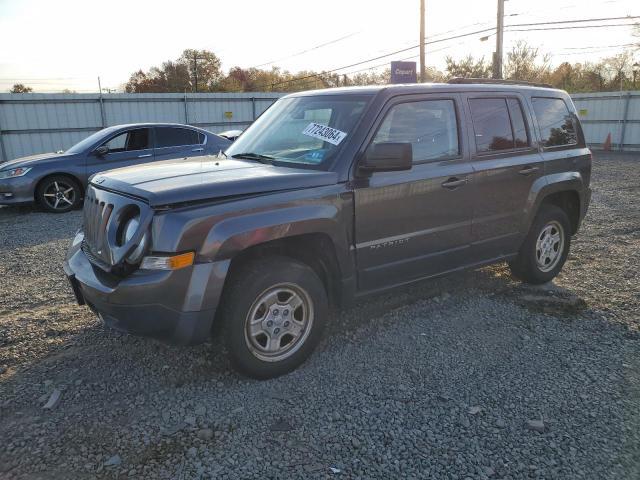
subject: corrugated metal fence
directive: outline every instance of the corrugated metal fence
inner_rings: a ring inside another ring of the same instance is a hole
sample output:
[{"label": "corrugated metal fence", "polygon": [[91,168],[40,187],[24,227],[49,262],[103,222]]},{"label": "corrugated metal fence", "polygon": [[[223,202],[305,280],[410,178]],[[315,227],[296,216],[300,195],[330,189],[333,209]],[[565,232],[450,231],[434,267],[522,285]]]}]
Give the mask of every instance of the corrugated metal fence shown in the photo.
[{"label": "corrugated metal fence", "polygon": [[172,122],[190,124],[215,132],[246,127],[259,115],[283,94],[275,93],[245,93],[227,94],[223,93],[179,94],[0,94],[0,162],[28,155],[67,149],[90,134],[107,126],[141,122]]},{"label": "corrugated metal fence", "polygon": [[578,111],[588,144],[595,148],[601,148],[610,145],[613,150],[625,151],[640,150],[640,91],[627,91],[623,92],[612,92],[577,94],[571,95]]},{"label": "corrugated metal fence", "polygon": [[[66,149],[90,134],[106,126],[128,123],[145,122],[169,122],[186,123],[217,132],[229,129],[246,127],[284,93],[274,93],[195,94],[0,94],[0,161],[8,160],[27,155]],[[612,150],[640,150],[640,91],[578,94],[572,96],[580,115],[588,143],[595,148],[603,148],[609,136]]]}]

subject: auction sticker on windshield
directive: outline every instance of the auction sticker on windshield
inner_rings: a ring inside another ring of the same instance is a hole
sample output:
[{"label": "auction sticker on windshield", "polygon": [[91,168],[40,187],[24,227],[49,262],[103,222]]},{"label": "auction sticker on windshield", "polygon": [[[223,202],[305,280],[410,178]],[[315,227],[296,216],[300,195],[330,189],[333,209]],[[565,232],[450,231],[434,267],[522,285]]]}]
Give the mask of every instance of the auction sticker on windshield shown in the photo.
[{"label": "auction sticker on windshield", "polygon": [[301,132],[305,135],[323,140],[328,142],[334,145],[339,145],[343,139],[347,136],[347,133],[327,126],[315,123],[311,123]]}]

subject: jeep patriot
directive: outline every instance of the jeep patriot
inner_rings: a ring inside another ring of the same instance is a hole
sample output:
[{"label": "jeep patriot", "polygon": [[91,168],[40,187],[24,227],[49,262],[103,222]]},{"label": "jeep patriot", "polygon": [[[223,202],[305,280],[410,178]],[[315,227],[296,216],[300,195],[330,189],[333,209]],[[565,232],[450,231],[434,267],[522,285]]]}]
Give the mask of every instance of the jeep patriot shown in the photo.
[{"label": "jeep patriot", "polygon": [[533,284],[548,282],[560,272],[590,201],[591,158],[572,101],[565,91],[534,85],[459,80],[452,83],[340,88],[296,93],[282,98],[261,115],[225,153],[133,166],[94,175],[85,193],[83,226],[73,241],[63,266],[79,303],[89,306],[107,325],[135,334],[154,336],[186,345],[206,341],[217,324],[235,369],[254,378],[270,378],[292,371],[308,357],[320,339],[331,306],[345,305],[361,296],[446,273],[506,261],[515,277]]}]

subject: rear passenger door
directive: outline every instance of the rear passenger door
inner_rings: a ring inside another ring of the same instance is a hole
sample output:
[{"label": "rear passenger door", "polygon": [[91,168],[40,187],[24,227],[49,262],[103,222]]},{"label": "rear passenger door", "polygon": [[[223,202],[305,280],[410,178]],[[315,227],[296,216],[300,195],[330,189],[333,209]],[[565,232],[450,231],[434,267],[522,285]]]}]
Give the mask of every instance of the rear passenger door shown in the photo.
[{"label": "rear passenger door", "polygon": [[165,160],[195,156],[204,154],[204,142],[207,136],[197,131],[192,129],[180,127],[163,127],[155,127],[155,156],[156,160]]},{"label": "rear passenger door", "polygon": [[399,96],[386,106],[366,143],[366,149],[378,143],[396,142],[411,143],[413,151],[413,166],[409,171],[376,172],[366,175],[360,175],[355,183],[355,233],[358,269],[358,282],[360,291],[370,291],[455,269],[467,263],[470,241],[473,200],[468,182],[472,173],[460,124],[460,98],[458,94],[440,95]]},{"label": "rear passenger door", "polygon": [[528,198],[534,182],[544,174],[544,163],[533,136],[532,119],[524,98],[516,93],[469,94],[465,94],[465,105],[472,123],[470,131],[472,151],[474,209],[472,231],[472,249],[475,260],[484,261],[516,253],[523,237]]}]

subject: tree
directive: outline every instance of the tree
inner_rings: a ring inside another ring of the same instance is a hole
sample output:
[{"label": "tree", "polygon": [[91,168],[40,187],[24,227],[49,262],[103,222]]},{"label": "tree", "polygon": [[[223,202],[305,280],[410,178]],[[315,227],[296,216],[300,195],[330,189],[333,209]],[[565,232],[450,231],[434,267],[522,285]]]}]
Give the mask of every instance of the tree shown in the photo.
[{"label": "tree", "polygon": [[204,92],[217,90],[217,85],[223,77],[221,70],[221,61],[214,53],[206,50],[186,49],[177,60],[163,62],[161,66],[151,68],[146,72],[139,70],[133,73],[123,88],[128,93],[148,93],[153,92],[160,93],[194,91]]},{"label": "tree", "polygon": [[222,79],[223,75],[221,68],[221,60],[212,52],[207,50],[185,49],[176,63],[178,64],[185,65],[188,71],[193,91],[197,91],[204,92],[213,90],[215,85]]},{"label": "tree", "polygon": [[484,61],[484,57],[477,59],[470,55],[457,61],[448,55],[445,60],[446,64],[446,79],[457,78],[455,77],[468,78],[490,78],[492,69],[490,63]]},{"label": "tree", "polygon": [[14,84],[11,90],[10,89],[10,93],[29,93],[33,92],[33,88],[23,85],[25,84],[17,83],[19,84]]},{"label": "tree", "polygon": [[527,42],[520,40],[512,47],[511,51],[507,53],[507,60],[505,64],[505,78],[512,80],[518,80],[536,82],[547,82],[550,72],[550,56],[546,55],[540,56],[539,49],[529,46]]}]

